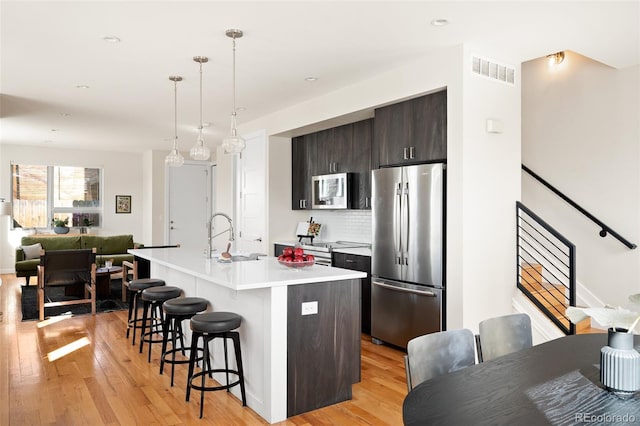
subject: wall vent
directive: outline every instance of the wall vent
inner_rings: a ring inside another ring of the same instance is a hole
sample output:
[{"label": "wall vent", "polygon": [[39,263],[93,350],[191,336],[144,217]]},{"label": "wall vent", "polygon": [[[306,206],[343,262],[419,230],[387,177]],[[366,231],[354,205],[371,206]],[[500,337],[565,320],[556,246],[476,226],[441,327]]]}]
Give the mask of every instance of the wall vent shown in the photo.
[{"label": "wall vent", "polygon": [[511,66],[499,63],[493,60],[476,56],[472,56],[472,72],[478,75],[511,85],[515,85],[515,68]]}]

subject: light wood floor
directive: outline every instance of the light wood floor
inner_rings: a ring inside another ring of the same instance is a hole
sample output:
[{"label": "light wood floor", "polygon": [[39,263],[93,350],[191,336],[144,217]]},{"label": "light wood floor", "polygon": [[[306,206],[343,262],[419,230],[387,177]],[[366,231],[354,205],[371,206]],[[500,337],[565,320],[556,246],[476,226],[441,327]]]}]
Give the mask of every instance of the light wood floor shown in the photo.
[{"label": "light wood floor", "polygon": [[[12,275],[2,275],[0,290],[0,425],[168,425],[250,425],[267,423],[228,392],[206,392],[204,419],[199,419],[199,393],[192,394],[190,403],[184,401],[186,367],[177,365],[175,387],[170,387],[169,374],[159,375],[159,348],[155,345],[151,364],[147,363],[146,355],[138,352],[125,337],[126,311],[80,316],[45,325],[36,321],[21,322],[20,287],[25,281]],[[362,381],[353,386],[353,400],[287,419],[282,425],[402,425],[402,402],[407,393],[402,353],[386,346],[373,345],[367,335],[362,336]],[[50,360],[53,351],[75,343],[86,344],[56,360]]]}]

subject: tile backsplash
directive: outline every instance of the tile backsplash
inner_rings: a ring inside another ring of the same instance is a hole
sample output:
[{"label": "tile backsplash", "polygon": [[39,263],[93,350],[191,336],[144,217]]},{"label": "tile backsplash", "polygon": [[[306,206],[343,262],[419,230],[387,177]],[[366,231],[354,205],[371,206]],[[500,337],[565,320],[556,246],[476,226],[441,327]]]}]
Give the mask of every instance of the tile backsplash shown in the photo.
[{"label": "tile backsplash", "polygon": [[372,238],[372,224],[371,220],[372,216],[370,210],[321,211],[314,210],[310,212],[314,222],[322,224],[322,227],[319,239],[323,241],[338,241],[336,240],[371,243]]}]

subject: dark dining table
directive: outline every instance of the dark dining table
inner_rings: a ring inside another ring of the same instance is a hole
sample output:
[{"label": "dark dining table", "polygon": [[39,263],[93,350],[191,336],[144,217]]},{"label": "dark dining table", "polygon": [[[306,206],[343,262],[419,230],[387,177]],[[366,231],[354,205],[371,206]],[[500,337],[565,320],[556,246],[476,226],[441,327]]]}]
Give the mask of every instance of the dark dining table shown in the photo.
[{"label": "dark dining table", "polygon": [[[599,378],[600,349],[607,344],[607,333],[566,336],[454,372],[436,377],[420,384],[410,391],[403,403],[403,420],[406,425],[619,425],[640,424],[640,392],[625,400],[606,390],[602,385]],[[635,336],[636,350],[640,344],[640,336]]]}]

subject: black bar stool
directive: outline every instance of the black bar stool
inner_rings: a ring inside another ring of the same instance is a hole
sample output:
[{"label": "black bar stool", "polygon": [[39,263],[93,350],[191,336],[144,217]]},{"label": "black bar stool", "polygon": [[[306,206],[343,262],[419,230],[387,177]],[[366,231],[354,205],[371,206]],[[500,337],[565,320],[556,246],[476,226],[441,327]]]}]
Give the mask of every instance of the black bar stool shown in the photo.
[{"label": "black bar stool", "polygon": [[[136,279],[132,280],[126,284],[129,302],[128,316],[126,336],[128,339],[131,328],[133,331],[132,345],[135,345],[136,339],[136,330],[141,329],[141,325],[142,319],[138,318],[139,298],[142,291],[148,288],[160,286],[165,286],[165,281],[160,279],[147,278],[145,279]],[[126,279],[123,275],[123,280],[127,280]]]},{"label": "black bar stool", "polygon": [[[174,376],[175,364],[182,364],[189,363],[189,359],[180,359],[176,360],[176,352],[181,352],[183,356],[186,356],[185,351],[190,351],[190,348],[185,348],[183,336],[182,321],[189,319],[195,315],[206,310],[209,305],[208,300],[198,297],[171,298],[163,303],[164,321],[163,329],[162,352],[160,364],[160,374],[163,374],[163,370],[165,362],[171,364],[171,387],[174,383]],[[169,334],[171,334],[171,339],[172,349],[167,350],[167,346],[169,339]],[[179,348],[177,342],[179,336],[180,342]],[[203,359],[199,357],[197,360]]]},{"label": "black bar stool", "polygon": [[[178,297],[182,294],[182,289],[172,286],[158,286],[148,288],[142,291],[140,298],[143,302],[143,312],[142,327],[139,352],[142,353],[144,342],[149,343],[148,362],[151,360],[152,343],[162,343],[163,339],[159,337],[154,338],[154,336],[162,336],[163,313],[160,306],[166,301]],[[149,331],[146,330],[149,326]]]},{"label": "black bar stool", "polygon": [[[189,322],[192,332],[192,336],[186,396],[186,401],[189,401],[191,388],[201,391],[200,419],[203,415],[204,391],[228,390],[235,385],[240,385],[243,406],[246,406],[246,400],[239,334],[237,331],[231,331],[240,327],[243,318],[235,313],[225,312],[210,312],[194,315]],[[196,361],[197,345],[199,338],[203,338],[203,357],[209,361],[209,342],[216,338],[222,338],[224,343],[225,369],[212,369],[210,365],[206,368],[203,363],[203,370],[194,374],[194,368]],[[211,378],[213,373],[226,373],[226,385],[214,386],[205,386],[205,376],[209,375]],[[227,339],[232,339],[234,346],[237,366],[237,370],[230,369],[228,363]],[[229,379],[229,373],[237,375],[239,380],[230,383]],[[194,382],[200,376],[201,380],[199,385]]]}]

